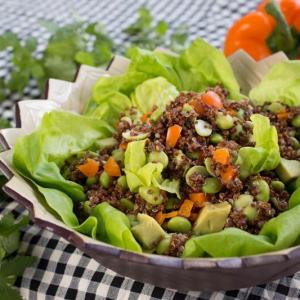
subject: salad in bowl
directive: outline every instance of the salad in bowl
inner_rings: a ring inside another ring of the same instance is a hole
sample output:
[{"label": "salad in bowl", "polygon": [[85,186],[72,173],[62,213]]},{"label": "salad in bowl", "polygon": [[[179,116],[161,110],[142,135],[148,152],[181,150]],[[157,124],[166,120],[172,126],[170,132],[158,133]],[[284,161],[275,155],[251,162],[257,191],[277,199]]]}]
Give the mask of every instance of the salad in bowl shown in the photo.
[{"label": "salad in bowl", "polygon": [[18,138],[13,148],[13,166],[18,173],[29,181],[43,197],[43,203],[50,211],[72,229],[101,241],[126,250],[187,258],[192,257],[227,257],[251,255],[284,249],[298,244],[300,235],[300,87],[300,63],[296,61],[285,61],[274,65],[261,82],[246,95],[241,94],[239,85],[228,62],[221,52],[198,38],[186,50],[179,54],[150,51],[134,48],[129,53],[131,61],[124,74],[112,76],[101,76],[93,87],[91,96],[80,114],[61,110],[54,110],[45,114],[38,128],[33,132]]}]

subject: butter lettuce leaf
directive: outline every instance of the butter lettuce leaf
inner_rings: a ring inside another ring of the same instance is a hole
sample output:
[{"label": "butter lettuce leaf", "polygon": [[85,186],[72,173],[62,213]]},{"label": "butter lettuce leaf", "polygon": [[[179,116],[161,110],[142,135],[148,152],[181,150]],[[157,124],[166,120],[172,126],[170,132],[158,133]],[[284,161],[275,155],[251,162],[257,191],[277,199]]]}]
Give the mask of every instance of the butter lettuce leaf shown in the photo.
[{"label": "butter lettuce leaf", "polygon": [[255,142],[255,147],[242,147],[239,151],[238,158],[236,163],[240,166],[240,173],[242,178],[245,178],[252,174],[256,174],[262,171],[267,171],[272,170],[276,168],[280,161],[280,154],[278,142],[278,137],[276,129],[274,126],[271,126],[269,118],[259,114],[255,114],[251,116],[251,120],[253,123],[253,134]]},{"label": "butter lettuce leaf", "polygon": [[292,195],[291,200],[294,196],[293,207],[265,223],[258,235],[251,234],[245,231],[235,228],[227,228],[220,232],[201,236],[196,236],[187,241],[182,257],[201,257],[205,256],[216,257],[230,257],[251,255],[280,250],[299,244],[300,236],[300,220],[299,216],[300,212],[300,188]]},{"label": "butter lettuce leaf", "polygon": [[286,61],[275,64],[259,84],[252,89],[249,94],[250,99],[255,103],[261,105],[267,102],[279,102],[286,105],[291,106],[296,106],[300,105],[300,60],[289,60],[291,61]]},{"label": "butter lettuce leaf", "polygon": [[[223,85],[229,92],[231,98],[237,100],[241,98],[240,89],[229,63],[221,51],[211,46],[202,39],[196,39],[190,46],[179,55],[175,55],[136,48],[131,48],[129,52],[131,62],[125,74],[109,77],[100,77],[93,89],[92,98],[86,108],[85,113],[90,114],[96,107],[104,105],[103,110],[107,110],[108,103],[107,98],[113,99],[113,97],[119,98],[121,93],[131,101],[132,105],[136,105],[141,113],[148,112],[156,105],[161,110],[161,106],[166,104],[177,96],[176,91],[202,91],[209,87],[219,84]],[[122,111],[121,107],[127,100],[118,106],[114,104],[114,116],[117,116],[119,111]],[[103,116],[102,107],[98,116]]]},{"label": "butter lettuce leaf", "polygon": [[85,195],[82,186],[74,182],[66,180],[60,173],[60,168],[66,159],[72,155],[84,150],[91,148],[96,142],[112,135],[113,131],[112,127],[105,122],[96,119],[65,112],[61,111],[53,111],[44,115],[41,124],[35,132],[18,139],[14,147],[13,156],[13,165],[20,174],[32,180],[41,187],[57,189],[65,193],[74,201],[81,201],[85,199]]},{"label": "butter lettuce leaf", "polygon": [[150,112],[153,108],[155,106],[161,110],[159,111],[163,111],[167,104],[168,104],[177,97],[179,93],[174,85],[170,84],[165,78],[161,77],[156,77],[158,78],[149,79],[144,82],[138,86],[136,88],[134,92],[131,97],[134,105],[138,108],[141,113],[146,113]]}]

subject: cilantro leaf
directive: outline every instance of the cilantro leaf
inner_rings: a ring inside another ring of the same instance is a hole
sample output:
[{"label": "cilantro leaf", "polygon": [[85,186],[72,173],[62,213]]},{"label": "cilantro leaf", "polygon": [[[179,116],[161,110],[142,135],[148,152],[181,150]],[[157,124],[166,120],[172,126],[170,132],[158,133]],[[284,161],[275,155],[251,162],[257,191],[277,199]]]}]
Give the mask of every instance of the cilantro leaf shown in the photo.
[{"label": "cilantro leaf", "polygon": [[27,267],[29,267],[36,261],[36,257],[26,256],[17,256],[13,258],[5,260],[0,263],[0,276],[4,277],[4,278],[12,275],[17,276],[21,276]]},{"label": "cilantro leaf", "polygon": [[0,235],[7,236],[15,231],[16,231],[23,227],[29,223],[29,217],[27,216],[22,217],[18,222],[15,222],[14,217],[13,218],[12,214],[6,214],[0,221]]},{"label": "cilantro leaf", "polygon": [[1,299],[12,300],[22,300],[22,298],[19,292],[15,289],[9,286],[9,285],[2,281],[1,276],[0,278],[0,293],[1,297],[4,297]]}]

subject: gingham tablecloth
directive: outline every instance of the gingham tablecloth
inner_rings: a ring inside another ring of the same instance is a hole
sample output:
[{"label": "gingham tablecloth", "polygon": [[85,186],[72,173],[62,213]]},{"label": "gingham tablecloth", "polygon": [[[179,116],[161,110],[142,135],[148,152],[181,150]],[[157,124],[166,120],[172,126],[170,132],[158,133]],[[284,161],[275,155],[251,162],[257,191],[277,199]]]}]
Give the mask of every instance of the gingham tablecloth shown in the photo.
[{"label": "gingham tablecloth", "polygon": [[[185,293],[179,291],[157,287],[127,278],[105,268],[60,237],[31,224],[23,231],[22,238],[21,251],[38,258],[37,263],[32,267],[27,269],[22,277],[18,279],[16,284],[25,300],[43,299],[140,299],[245,299],[300,299],[300,272],[273,282],[255,287],[233,291],[221,292],[204,292],[200,291]],[[32,35],[38,38],[41,51],[49,35],[37,23],[38,19],[56,20],[60,25],[71,22],[75,15],[90,22],[101,21],[107,28],[108,32],[116,42],[121,42],[125,39],[122,31],[136,16],[135,12],[142,4],[150,8],[156,19],[164,19],[173,27],[179,24],[188,24],[191,39],[200,36],[204,38],[215,46],[222,47],[224,35],[232,22],[256,7],[258,0],[234,0],[230,1],[222,0],[151,0],[147,1],[139,0],[46,0],[0,0],[0,34],[6,30],[12,30],[24,37]],[[24,213],[24,209],[13,201],[0,199],[0,216],[8,212],[12,212],[17,216]],[[0,105],[0,115],[12,120],[14,102],[18,99],[16,95],[9,95],[7,100]],[[9,73],[9,52],[0,52],[0,77]],[[33,98],[38,96],[38,92],[32,84],[26,91],[26,98]]]}]

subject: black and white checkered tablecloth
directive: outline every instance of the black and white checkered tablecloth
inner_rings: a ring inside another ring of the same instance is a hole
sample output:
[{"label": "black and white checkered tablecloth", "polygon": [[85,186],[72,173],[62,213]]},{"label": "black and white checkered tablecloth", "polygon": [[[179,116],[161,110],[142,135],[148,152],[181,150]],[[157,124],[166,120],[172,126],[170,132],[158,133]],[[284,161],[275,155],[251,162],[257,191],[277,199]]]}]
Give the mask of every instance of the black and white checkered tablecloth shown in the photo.
[{"label": "black and white checkered tablecloth", "polygon": [[[64,240],[55,235],[30,224],[23,232],[21,250],[27,254],[35,256],[39,259],[34,266],[27,269],[22,278],[18,279],[17,284],[24,299],[28,300],[41,299],[142,299],[265,299],[300,299],[300,272],[265,285],[235,291],[221,292],[190,292],[186,294],[179,291],[161,288],[135,281],[129,278],[125,278],[110,270],[105,268]],[[41,51],[49,35],[38,25],[37,20],[42,18],[56,21],[61,24],[71,22],[74,16],[79,16],[90,22],[100,21],[106,26],[109,33],[117,42],[121,42],[125,39],[122,31],[136,16],[135,12],[142,5],[149,7],[157,19],[165,19],[172,27],[182,24],[188,25],[191,39],[197,36],[203,37],[214,45],[221,47],[227,29],[233,21],[257,6],[257,0],[162,0],[32,0],[0,0],[0,33],[6,30],[12,30],[24,37],[32,35],[38,38]],[[8,200],[0,201],[0,216],[8,212],[13,212],[17,216],[25,210],[15,202]],[[12,119],[14,102],[18,98],[14,95],[9,95],[7,100],[0,105],[0,116]],[[0,76],[6,75],[9,71],[9,54],[3,51],[0,55]],[[26,98],[35,98],[38,94],[34,86],[30,86],[26,91]]]}]

